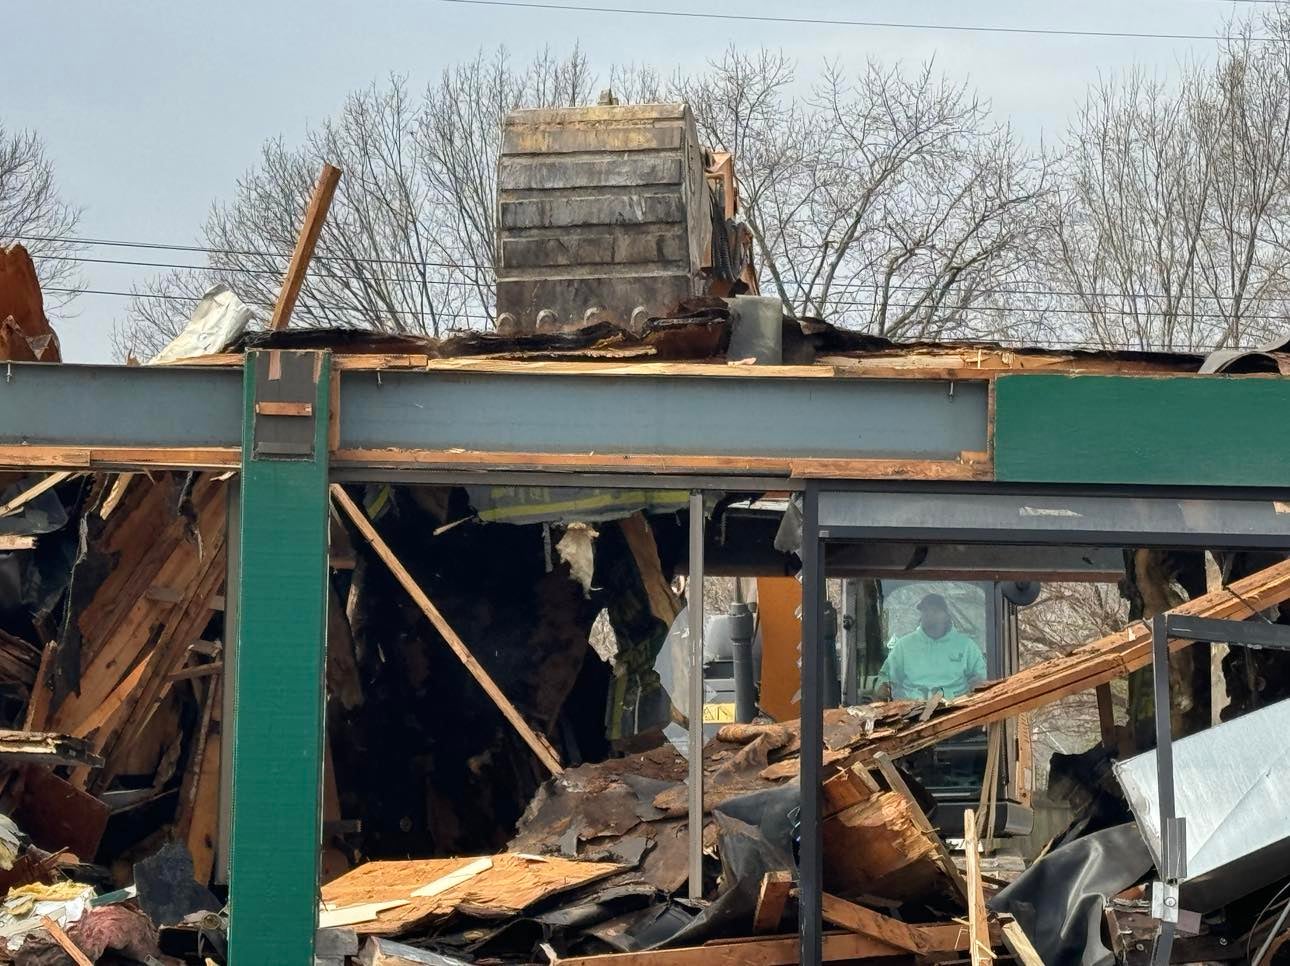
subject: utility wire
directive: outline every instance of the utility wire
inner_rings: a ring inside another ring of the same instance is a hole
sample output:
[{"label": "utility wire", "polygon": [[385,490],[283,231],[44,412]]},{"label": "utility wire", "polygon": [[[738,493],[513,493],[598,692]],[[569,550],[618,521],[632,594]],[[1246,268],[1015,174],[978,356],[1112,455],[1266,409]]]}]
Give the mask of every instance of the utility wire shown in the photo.
[{"label": "utility wire", "polygon": [[[200,302],[202,297],[177,294],[129,292],[112,290],[66,287],[43,287],[42,292],[71,295],[91,295],[193,303]],[[383,314],[376,311],[369,311],[357,306],[334,306],[326,310],[332,312],[345,312],[359,315],[366,318],[379,317]],[[484,315],[454,312],[443,312],[438,318],[471,319],[492,322],[492,318]],[[400,310],[399,314],[422,318],[435,318],[435,313]],[[263,301],[244,301],[246,305],[268,308],[275,308],[275,303]]]},{"label": "utility wire", "polygon": [[[517,8],[558,11],[761,23],[880,28],[1041,36],[1056,36],[1166,40],[1217,41],[1239,39],[1224,35],[1171,33],[992,26],[959,24],[925,23],[718,13],[692,10],[687,11],[593,5],[579,5],[531,0],[436,0],[441,3],[501,8]],[[1259,36],[1250,38],[1257,42],[1285,42],[1285,38]]]},{"label": "utility wire", "polygon": [[[1083,345],[1074,340],[1027,339],[984,336],[980,338],[956,337],[950,341],[970,343],[974,342],[1018,348],[1048,348],[1072,350],[1082,349],[1095,351],[1174,352],[1194,353],[1216,350],[1218,345],[1195,346],[1189,349],[1146,349],[1130,343]],[[111,290],[46,287],[43,291],[59,294],[83,294],[191,303],[201,301],[199,297],[173,294],[128,292]],[[443,321],[466,319],[492,323],[493,319],[485,315],[447,311],[438,316]],[[378,317],[380,313],[367,311],[354,305],[332,309],[338,312],[347,312],[367,318]],[[274,303],[252,300],[248,305],[272,308]],[[431,313],[410,312],[400,313],[414,317],[431,317]],[[929,336],[910,341],[935,341],[935,337]]]},{"label": "utility wire", "polygon": [[[18,234],[9,237],[19,241],[52,242],[91,247],[114,247],[187,252],[209,254],[289,259],[292,253],[247,249],[236,249],[152,242]],[[406,266],[411,267],[432,267],[453,268],[465,271],[478,270],[478,266],[459,263],[378,258],[374,257],[350,257],[315,255],[313,260],[323,262],[332,261]],[[53,257],[35,253],[34,257]]]},{"label": "utility wire", "polygon": [[[37,258],[54,261],[121,266],[159,268],[211,273],[217,275],[230,273],[283,278],[282,270],[258,269],[224,265],[217,266],[196,264],[100,258],[76,255],[36,255]],[[355,275],[331,272],[311,272],[306,272],[306,278],[316,278],[357,281],[424,284],[429,286],[460,287],[474,290],[477,284],[464,279],[417,279],[411,276],[397,277],[374,275]],[[429,267],[432,263],[418,263]]]},{"label": "utility wire", "polygon": [[[229,273],[278,277],[281,272],[229,265],[211,265],[100,258],[81,255],[39,254],[35,257],[54,261],[199,271],[220,275]],[[1160,300],[1174,296],[1141,292],[1075,291],[1052,288],[1014,288],[994,286],[982,289],[981,295]],[[332,272],[310,272],[306,277],[404,283],[411,281],[425,285],[474,289],[480,284],[464,279],[415,279],[377,275],[363,276]],[[203,248],[153,243],[81,239],[74,239],[75,243],[90,246],[110,246],[181,251],[196,250],[214,254],[271,256],[278,253],[261,253],[231,249]],[[895,283],[885,286],[871,282],[852,281],[833,285],[833,292],[850,295],[863,291],[924,291],[928,285],[915,283]],[[342,260],[357,263],[377,263],[405,265],[411,267],[440,267],[482,273],[480,266],[438,262],[361,258],[336,259],[318,255],[314,261]],[[1099,308],[1096,312],[1194,317],[1228,318],[1222,313],[1164,313],[1147,310]],[[872,304],[866,301],[831,298],[825,300],[827,305],[862,306]],[[1258,302],[1290,303],[1290,296],[1262,296]],[[1088,313],[1083,309],[1074,310],[1052,308],[1041,311]],[[985,309],[1001,309],[1005,307],[973,306]],[[911,307],[890,302],[888,307]],[[1241,316],[1245,318],[1270,318],[1259,316]],[[37,236],[14,236],[18,238],[32,238]]]}]

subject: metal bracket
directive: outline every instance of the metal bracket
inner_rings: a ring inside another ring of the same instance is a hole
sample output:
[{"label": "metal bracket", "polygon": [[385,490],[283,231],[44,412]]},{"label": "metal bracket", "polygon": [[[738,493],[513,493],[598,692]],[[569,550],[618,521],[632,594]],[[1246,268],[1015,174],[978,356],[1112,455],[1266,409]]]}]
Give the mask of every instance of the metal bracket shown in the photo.
[{"label": "metal bracket", "polygon": [[271,350],[256,354],[254,365],[254,415],[252,460],[298,459],[313,459],[316,436],[314,401],[317,396],[320,357],[318,353]]}]

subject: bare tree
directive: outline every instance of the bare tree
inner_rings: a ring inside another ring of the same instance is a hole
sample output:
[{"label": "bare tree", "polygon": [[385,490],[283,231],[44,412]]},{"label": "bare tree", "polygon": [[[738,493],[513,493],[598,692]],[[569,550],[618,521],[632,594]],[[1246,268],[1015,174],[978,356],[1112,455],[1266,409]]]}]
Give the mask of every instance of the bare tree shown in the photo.
[{"label": "bare tree", "polygon": [[794,99],[795,65],[783,55],[764,50],[748,55],[731,48],[705,73],[673,84],[673,93],[691,102],[706,138],[736,155],[748,220],[758,245],[764,291],[776,293],[800,314],[822,316],[896,338],[995,334],[1005,327],[1010,281],[1024,276],[1039,227],[1032,216],[1048,187],[1048,160],[1024,148],[965,84],[949,81],[929,63],[914,71],[870,61],[854,73],[831,64],[808,99]]},{"label": "bare tree", "polygon": [[47,310],[65,306],[83,286],[78,265],[72,258],[83,248],[72,241],[81,214],[80,210],[64,201],[56,188],[54,168],[39,137],[32,131],[7,129],[0,124],[0,247],[21,241],[33,257],[42,285],[46,287],[45,302]]},{"label": "bare tree", "polygon": [[[1128,624],[1128,606],[1115,584],[1073,583],[1045,583],[1037,601],[1019,612],[1021,664],[1025,666],[1068,654],[1083,644],[1123,629]],[[1054,752],[1070,753],[1084,751],[1100,738],[1100,721],[1093,692],[1083,692],[1036,710],[1030,717],[1035,746],[1036,785],[1046,786],[1049,760]],[[1113,685],[1113,703],[1120,709],[1127,708],[1127,684],[1121,680]]]},{"label": "bare tree", "polygon": [[[1054,241],[1049,282],[1071,317],[1067,336],[1106,346],[1202,350],[1248,345],[1279,333],[1289,292],[1290,224],[1285,200],[1290,153],[1290,44],[1256,42],[1252,20],[1231,27],[1215,64],[1187,64],[1173,81],[1154,78],[1137,69],[1100,83],[1090,93],[1070,131],[1060,192],[1051,208]],[[1263,20],[1274,36],[1290,41],[1284,13]]]},{"label": "bare tree", "polygon": [[595,83],[583,54],[577,47],[564,59],[548,53],[517,69],[503,48],[450,69],[416,97],[398,75],[349,96],[339,113],[308,133],[302,145],[292,149],[279,138],[264,145],[258,163],[238,181],[232,201],[213,206],[201,232],[209,263],[201,269],[172,271],[141,286],[114,334],[118,354],[153,354],[181,329],[193,302],[214,282],[228,282],[247,302],[264,310],[273,304],[316,174],[325,159],[345,170],[292,320],[298,325],[359,327],[439,336],[450,329],[486,325],[492,317],[496,167],[503,117],[516,107],[571,105],[589,101]]}]

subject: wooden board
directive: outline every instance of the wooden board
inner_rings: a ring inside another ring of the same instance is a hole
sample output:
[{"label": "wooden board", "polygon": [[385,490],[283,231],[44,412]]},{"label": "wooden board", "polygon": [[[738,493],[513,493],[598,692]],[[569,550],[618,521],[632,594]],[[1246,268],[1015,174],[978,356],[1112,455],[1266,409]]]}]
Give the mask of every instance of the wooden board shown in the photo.
[{"label": "wooden board", "polygon": [[49,767],[65,765],[87,765],[91,767],[102,767],[103,759],[93,752],[86,741],[61,734],[2,730],[0,734],[0,762],[19,764],[35,764]]},{"label": "wooden board", "polygon": [[369,862],[322,886],[322,900],[338,908],[374,902],[408,900],[407,904],[378,914],[374,920],[354,925],[359,934],[394,935],[423,923],[444,918],[464,902],[501,916],[517,913],[541,899],[605,878],[624,868],[619,865],[505,853],[491,857],[491,868],[482,870],[433,895],[416,897],[414,893],[478,861],[472,858]]},{"label": "wooden board", "polygon": [[1019,924],[1014,920],[1007,920],[1002,927],[1002,940],[1016,962],[1024,966],[1044,966],[1044,962]]},{"label": "wooden board", "polygon": [[[799,937],[792,936],[725,942],[715,942],[703,946],[579,957],[565,957],[557,960],[558,966],[792,966],[799,963]],[[822,962],[833,962],[891,957],[908,957],[907,951],[856,933],[845,932],[826,934],[823,938]],[[967,931],[956,925],[925,927],[933,945],[958,950],[967,949]]]},{"label": "wooden board", "polygon": [[927,943],[917,929],[905,923],[826,893],[822,897],[822,914],[825,921],[831,924],[916,954],[922,954],[928,951]]},{"label": "wooden board", "polygon": [[964,837],[963,844],[965,856],[966,880],[968,892],[968,914],[971,943],[969,949],[972,966],[988,966],[994,959],[991,942],[981,874],[979,843],[977,833],[976,812],[970,808],[964,811]]},{"label": "wooden board", "polygon": [[476,659],[452,627],[379,535],[364,513],[353,501],[339,484],[331,484],[331,496],[359,530],[451,649],[538,758],[554,775],[562,774],[563,768],[555,751],[543,737],[535,732]]},{"label": "wooden board", "polygon": [[86,863],[94,862],[109,816],[109,807],[98,799],[81,791],[46,768],[34,767],[25,770],[20,798],[13,814],[13,819],[37,847],[53,853],[66,848]]},{"label": "wooden board", "polygon": [[966,902],[969,897],[968,887],[962,875],[959,871],[943,840],[933,826],[900,773],[885,754],[879,753],[875,759],[876,764],[892,791],[898,794],[907,802],[910,814],[915,824],[934,844],[938,861],[942,869],[953,884],[959,894]]},{"label": "wooden board", "polygon": [[325,162],[307,207],[304,220],[268,327],[275,332],[286,329],[301,289],[330,205],[342,174],[340,169]]},{"label": "wooden board", "polygon": [[753,933],[767,933],[777,930],[783,915],[786,904],[794,885],[792,872],[779,871],[766,873],[762,878],[753,920]]},{"label": "wooden board", "polygon": [[806,458],[602,453],[559,453],[388,448],[379,449],[343,448],[332,453],[333,466],[360,469],[409,467],[447,469],[536,471],[751,475],[795,478],[954,480],[989,480],[993,470],[988,462],[956,460]]}]

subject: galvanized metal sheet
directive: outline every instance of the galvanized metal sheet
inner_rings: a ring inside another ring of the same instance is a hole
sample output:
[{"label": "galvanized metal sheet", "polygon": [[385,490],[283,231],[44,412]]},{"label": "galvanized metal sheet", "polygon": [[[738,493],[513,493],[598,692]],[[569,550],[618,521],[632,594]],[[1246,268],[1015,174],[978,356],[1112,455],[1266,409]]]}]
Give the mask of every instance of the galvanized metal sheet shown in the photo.
[{"label": "galvanized metal sheet", "polygon": [[[1184,906],[1201,913],[1283,877],[1290,848],[1290,748],[1285,739],[1290,730],[1290,701],[1281,701],[1173,743],[1176,813],[1186,820],[1186,865],[1188,876],[1182,895]],[[1117,763],[1114,769],[1154,858],[1160,862],[1160,820],[1155,750]]]},{"label": "galvanized metal sheet", "polygon": [[422,372],[346,372],[342,377],[340,432],[342,448],[410,448],[552,453],[615,453],[781,457],[953,459],[986,446],[987,399],[984,383],[959,383],[951,395],[950,384],[937,381],[740,377],[544,375]]}]

